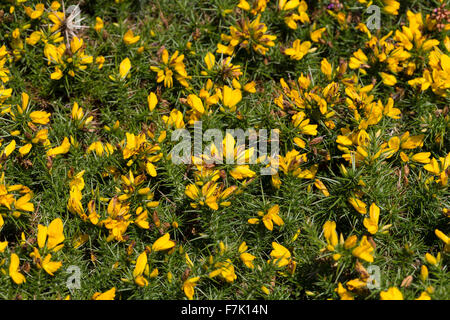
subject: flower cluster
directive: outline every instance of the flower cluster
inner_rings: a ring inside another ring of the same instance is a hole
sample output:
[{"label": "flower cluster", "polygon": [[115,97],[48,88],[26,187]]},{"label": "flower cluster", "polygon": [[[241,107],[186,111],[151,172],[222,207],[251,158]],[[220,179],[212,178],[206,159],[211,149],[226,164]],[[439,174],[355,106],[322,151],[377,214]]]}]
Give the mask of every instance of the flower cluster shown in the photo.
[{"label": "flower cluster", "polygon": [[[444,1],[278,0],[191,1],[189,8],[164,0],[145,6],[129,0],[102,1],[103,6],[91,0],[68,6],[64,1],[13,0],[0,3],[0,296],[9,299],[262,299],[449,299],[448,259],[450,251],[449,222],[450,128],[450,39],[449,4]],[[77,289],[63,284],[74,265],[80,272]],[[381,17],[380,29],[374,30],[366,21]],[[373,5],[378,5],[380,17],[368,14]]]}]

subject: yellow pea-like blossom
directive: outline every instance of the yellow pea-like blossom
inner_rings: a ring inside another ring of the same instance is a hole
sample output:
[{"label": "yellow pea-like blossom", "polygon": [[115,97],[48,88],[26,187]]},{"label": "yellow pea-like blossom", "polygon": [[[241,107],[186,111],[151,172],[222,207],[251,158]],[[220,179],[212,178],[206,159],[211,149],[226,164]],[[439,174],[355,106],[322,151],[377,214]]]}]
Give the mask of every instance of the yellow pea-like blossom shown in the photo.
[{"label": "yellow pea-like blossom", "polygon": [[236,106],[242,99],[242,93],[240,89],[233,89],[226,85],[223,88],[222,97],[223,105],[229,109],[230,111],[234,111],[236,110]]},{"label": "yellow pea-like blossom", "polygon": [[289,56],[293,59],[298,61],[299,60],[300,60],[310,51],[311,47],[311,42],[307,41],[306,41],[302,43],[301,40],[297,39],[293,43],[292,47],[285,50],[284,53]]},{"label": "yellow pea-like blossom", "polygon": [[124,34],[123,39],[123,40],[126,45],[130,45],[134,44],[140,40],[140,36],[138,35],[135,36],[132,30],[130,29]]},{"label": "yellow pea-like blossom", "polygon": [[15,150],[16,146],[16,142],[17,141],[13,140],[3,149],[2,156],[3,154],[6,158],[7,157]]},{"label": "yellow pea-like blossom", "polygon": [[30,113],[30,117],[32,121],[33,122],[39,124],[45,125],[49,123],[50,120],[49,119],[51,115],[50,113],[43,111],[35,111]]},{"label": "yellow pea-like blossom", "polygon": [[96,32],[100,32],[104,27],[104,23],[102,19],[100,17],[96,17],[96,22],[94,28],[94,29]]},{"label": "yellow pea-like blossom", "polygon": [[441,255],[439,252],[436,257],[433,255],[429,253],[426,253],[425,255],[425,259],[430,265],[437,266],[441,259]]},{"label": "yellow pea-like blossom", "polygon": [[148,107],[150,111],[153,111],[155,108],[158,102],[158,101],[157,97],[155,93],[151,92],[148,96],[147,99]]},{"label": "yellow pea-like blossom", "polygon": [[368,218],[364,218],[363,223],[369,233],[374,234],[378,231],[378,225],[380,209],[379,208],[375,203],[372,203],[369,209],[369,216]]},{"label": "yellow pea-like blossom", "polygon": [[66,239],[63,232],[63,223],[60,218],[56,218],[46,227],[40,224],[38,226],[38,236],[37,234],[39,248],[43,248],[45,245],[45,241],[48,240],[46,245],[47,249],[51,250],[55,252],[59,251],[65,245],[61,243]]},{"label": "yellow pea-like blossom", "polygon": [[131,62],[128,57],[121,61],[119,68],[119,73],[122,80],[128,75],[132,66],[131,67]]},{"label": "yellow pea-like blossom", "polygon": [[31,7],[24,6],[25,12],[32,20],[37,19],[41,17],[44,12],[45,8],[45,6],[43,3],[40,3],[36,4],[35,9],[34,9]]},{"label": "yellow pea-like blossom", "polygon": [[193,300],[194,295],[195,291],[195,287],[200,279],[200,277],[192,277],[185,280],[182,287],[184,292],[186,296],[189,300]]},{"label": "yellow pea-like blossom", "polygon": [[385,85],[390,86],[394,86],[397,82],[397,80],[395,76],[394,75],[382,72],[380,72],[380,75],[382,79],[382,81]]},{"label": "yellow pea-like blossom", "polygon": [[101,292],[97,292],[93,294],[92,299],[95,300],[114,300],[116,292],[116,288],[114,287],[102,293]]},{"label": "yellow pea-like blossom", "polygon": [[240,258],[242,261],[248,268],[253,269],[254,267],[253,261],[257,258],[253,255],[245,251],[249,250],[248,249],[248,247],[245,241],[243,242],[242,242],[238,249],[238,251],[240,254]]},{"label": "yellow pea-like blossom", "polygon": [[367,205],[362,201],[354,196],[353,196],[348,199],[349,202],[355,209],[357,211],[363,215],[365,215],[367,211]]},{"label": "yellow pea-like blossom", "polygon": [[349,291],[348,291],[339,281],[338,286],[335,290],[339,296],[341,300],[354,300],[354,295]]},{"label": "yellow pea-like blossom", "polygon": [[20,260],[17,254],[13,253],[10,258],[9,273],[9,275],[14,282],[19,285],[25,282],[26,282],[25,276],[21,273],[19,271]]},{"label": "yellow pea-like blossom", "polygon": [[373,262],[374,260],[373,253],[374,249],[372,245],[368,240],[366,236],[363,236],[361,240],[359,246],[354,249],[353,249],[352,253],[354,256],[359,258],[368,262]]},{"label": "yellow pea-like blossom", "polygon": [[450,237],[448,236],[438,229],[435,229],[435,234],[439,239],[443,241],[445,245],[444,247],[444,251],[446,252],[450,252]]},{"label": "yellow pea-like blossom", "polygon": [[20,210],[29,212],[33,212],[34,211],[34,207],[33,203],[29,202],[32,197],[33,196],[29,193],[21,197],[17,200],[15,201],[14,206],[16,210]]},{"label": "yellow pea-like blossom", "polygon": [[291,254],[289,250],[280,244],[272,241],[272,245],[273,249],[270,254],[270,256],[274,258],[274,259],[273,263],[279,267],[282,267],[288,265],[291,261]]},{"label": "yellow pea-like blossom", "polygon": [[50,157],[57,156],[55,155],[65,154],[69,152],[71,144],[70,143],[68,138],[66,137],[65,136],[60,146],[53,148],[47,151],[47,156]]},{"label": "yellow pea-like blossom", "polygon": [[137,284],[142,287],[144,287],[148,285],[148,280],[143,277],[143,274],[147,267],[148,269],[148,259],[147,254],[145,251],[141,253],[137,259],[135,267],[133,271],[133,276],[135,280],[136,284]]},{"label": "yellow pea-like blossom", "polygon": [[388,290],[380,292],[380,299],[383,300],[403,300],[403,295],[401,291],[396,287],[390,287]]},{"label": "yellow pea-like blossom", "polygon": [[223,279],[228,282],[233,282],[237,279],[237,275],[235,274],[235,270],[233,265],[230,259],[226,259],[226,260],[222,262],[218,262],[213,266],[218,269],[212,271],[209,275],[209,277],[212,278],[216,276],[220,276]]},{"label": "yellow pea-like blossom", "polygon": [[323,228],[324,236],[326,240],[328,245],[327,249],[330,251],[333,251],[335,246],[338,244],[338,235],[336,231],[336,223],[333,221],[327,221],[323,226]]},{"label": "yellow pea-like blossom", "polygon": [[152,248],[153,251],[162,251],[170,249],[174,247],[175,246],[175,242],[172,240],[170,240],[170,235],[171,234],[167,233],[166,234],[159,238],[153,243]]}]

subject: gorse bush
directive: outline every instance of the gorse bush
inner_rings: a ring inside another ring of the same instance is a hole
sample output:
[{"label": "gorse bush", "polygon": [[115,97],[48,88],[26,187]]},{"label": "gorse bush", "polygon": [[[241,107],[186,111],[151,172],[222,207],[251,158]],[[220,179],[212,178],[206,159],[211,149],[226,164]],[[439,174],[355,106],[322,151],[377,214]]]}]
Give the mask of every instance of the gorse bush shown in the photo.
[{"label": "gorse bush", "polygon": [[[346,1],[252,0],[59,1],[9,0],[0,3],[0,298],[5,299],[450,299],[449,255],[450,91],[450,10],[448,1],[350,0]],[[248,135],[241,139],[229,130],[241,128]],[[180,159],[173,150],[185,152]]]}]

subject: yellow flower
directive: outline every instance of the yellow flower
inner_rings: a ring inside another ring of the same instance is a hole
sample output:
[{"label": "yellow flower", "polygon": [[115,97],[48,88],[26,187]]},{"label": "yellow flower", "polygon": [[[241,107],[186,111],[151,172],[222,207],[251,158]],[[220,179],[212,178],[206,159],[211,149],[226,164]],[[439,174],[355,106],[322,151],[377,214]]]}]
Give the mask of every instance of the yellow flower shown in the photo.
[{"label": "yellow flower", "polygon": [[42,34],[40,31],[35,31],[31,33],[29,37],[26,38],[26,43],[32,46],[33,46],[40,41]]},{"label": "yellow flower", "polygon": [[109,290],[103,293],[98,292],[94,293],[94,294],[92,297],[93,300],[114,300],[116,291],[116,288],[114,287]]},{"label": "yellow flower", "polygon": [[105,57],[103,56],[98,56],[95,61],[96,64],[98,64],[98,68],[99,70],[102,69],[103,66],[105,62]]},{"label": "yellow flower", "polygon": [[4,148],[3,152],[2,152],[5,157],[7,157],[15,150],[16,146],[16,142],[17,141],[13,140]]},{"label": "yellow flower", "polygon": [[322,36],[322,34],[326,29],[326,27],[325,27],[318,29],[310,33],[310,37],[313,42],[319,42]]},{"label": "yellow flower", "polygon": [[81,202],[82,196],[81,190],[76,186],[74,186],[70,188],[69,198],[67,206],[68,210],[72,213],[77,214],[84,219],[86,215],[85,215],[83,207]]},{"label": "yellow flower", "polygon": [[297,8],[299,6],[300,2],[299,0],[288,0],[290,1],[284,0],[280,0],[278,4],[278,8],[281,10],[287,11],[290,10]]},{"label": "yellow flower", "polygon": [[242,242],[238,249],[238,250],[240,254],[240,258],[243,262],[248,268],[252,269],[254,268],[253,261],[256,257],[246,252],[248,248],[245,241],[243,242]]},{"label": "yellow flower", "polygon": [[240,180],[247,178],[255,177],[256,173],[250,169],[248,165],[240,165],[235,167],[230,171],[230,175],[235,179]]},{"label": "yellow flower", "polygon": [[201,114],[203,114],[205,111],[202,100],[196,95],[194,94],[190,94],[187,98],[187,102],[189,106],[197,112]]},{"label": "yellow flower", "polygon": [[195,184],[191,184],[186,187],[185,193],[188,197],[197,202],[198,203],[191,203],[191,207],[197,208],[199,204],[200,206],[206,205],[213,210],[218,210],[219,205],[224,206],[229,206],[231,202],[227,201],[223,201],[231,195],[237,188],[236,186],[232,186],[227,188],[223,191],[223,185],[219,186],[219,184],[213,181],[209,181],[200,188]]},{"label": "yellow flower", "polygon": [[240,0],[239,5],[238,3],[237,7],[243,10],[248,11],[251,9],[250,4],[245,0]]},{"label": "yellow flower", "polygon": [[331,195],[329,193],[328,190],[323,182],[318,179],[315,179],[315,183],[313,184],[327,197]]},{"label": "yellow flower", "polygon": [[183,60],[185,59],[183,54],[180,55],[176,50],[169,60],[169,55],[168,50],[164,49],[161,55],[161,62],[162,62],[160,67],[154,66],[150,66],[150,69],[155,72],[157,72],[157,83],[164,82],[164,87],[171,88],[173,85],[173,76],[175,73],[175,77],[178,82],[185,87],[189,87],[187,80],[191,78],[187,74]]},{"label": "yellow flower", "polygon": [[143,287],[149,286],[148,285],[148,280],[146,279],[142,276],[139,276],[134,279],[134,281],[138,286]]},{"label": "yellow flower", "polygon": [[142,207],[139,207],[136,211],[137,216],[134,222],[137,225],[141,228],[144,229],[149,229],[149,223],[147,219],[148,219],[148,212],[147,210],[141,211],[143,210]]},{"label": "yellow flower", "polygon": [[324,236],[328,244],[328,249],[329,251],[333,251],[335,246],[338,244],[338,235],[336,231],[336,223],[333,221],[327,221],[323,226],[323,228]]},{"label": "yellow flower", "polygon": [[20,261],[18,255],[14,253],[12,254],[11,254],[9,270],[9,275],[15,283],[20,285],[21,284],[25,282],[26,282],[25,276],[19,272],[20,268],[19,267]]},{"label": "yellow flower", "polygon": [[354,300],[353,294],[343,287],[343,286],[339,281],[338,286],[335,290],[335,292],[337,292],[341,299],[342,300]]},{"label": "yellow flower", "polygon": [[151,91],[147,98],[148,106],[149,110],[152,111],[154,110],[158,102],[158,100],[156,94],[152,92]]},{"label": "yellow flower", "polygon": [[155,242],[152,246],[152,250],[155,251],[161,251],[169,249],[175,246],[175,242],[171,240],[170,239],[170,235],[171,234],[167,233],[161,237],[155,241]]},{"label": "yellow flower", "polygon": [[130,58],[125,58],[120,64],[119,69],[119,73],[122,80],[127,76],[131,68],[131,63],[129,59]]},{"label": "yellow flower", "polygon": [[394,86],[397,82],[396,76],[382,72],[381,72],[379,73],[382,78],[383,83],[388,86]]},{"label": "yellow flower", "polygon": [[103,145],[100,141],[95,141],[86,149],[86,153],[88,154],[94,152],[99,156],[102,156],[104,152],[108,156],[113,153],[114,147],[111,145],[109,143],[104,146]]},{"label": "yellow flower", "polygon": [[62,266],[62,262],[61,261],[57,262],[51,261],[51,254],[47,254],[47,255],[42,261],[42,267],[49,275],[53,276],[56,271]]},{"label": "yellow flower", "polygon": [[64,154],[68,152],[70,148],[70,143],[68,138],[66,137],[64,137],[62,144],[59,146],[51,149],[47,151],[47,156],[50,157],[55,156],[60,154]]},{"label": "yellow flower", "polygon": [[398,1],[392,0],[383,0],[384,5],[385,5],[383,9],[386,13],[393,15],[398,15],[398,9],[400,8],[400,4]]},{"label": "yellow flower", "polygon": [[45,244],[47,238],[47,249],[52,250],[55,252],[59,251],[64,245],[62,243],[65,239],[63,232],[63,223],[60,218],[56,218],[50,223],[48,227],[46,227],[40,224],[38,226],[38,236],[37,234],[38,244],[39,248],[43,248]]},{"label": "yellow flower", "polygon": [[[0,242],[0,253],[3,253],[7,247],[8,243],[8,241],[2,241],[4,242]],[[0,229],[2,225],[0,221]],[[1,216],[0,214],[0,219],[2,219]]]},{"label": "yellow flower", "polygon": [[423,291],[417,299],[414,300],[431,300],[431,298],[429,294],[427,293],[429,292]]},{"label": "yellow flower", "polygon": [[233,281],[237,279],[237,277],[235,273],[234,267],[230,259],[225,260],[227,261],[219,262],[214,265],[217,269],[209,274],[209,277],[212,278],[218,275],[228,282],[235,282]]},{"label": "yellow flower", "polygon": [[13,39],[18,39],[20,36],[20,30],[21,29],[17,28],[12,32],[12,35]]},{"label": "yellow flower", "polygon": [[32,144],[30,143],[27,144],[19,148],[19,152],[22,156],[28,154],[30,151],[32,147]]},{"label": "yellow flower", "polygon": [[126,45],[131,45],[139,41],[140,37],[139,35],[135,36],[134,35],[132,30],[130,29],[125,33],[123,37],[123,41],[124,41]]},{"label": "yellow flower", "polygon": [[435,234],[439,239],[443,241],[445,245],[444,250],[446,252],[450,252],[450,238],[441,231],[437,229],[435,229]]},{"label": "yellow flower", "polygon": [[310,124],[310,119],[306,118],[306,114],[302,111],[300,111],[295,114],[292,118],[293,125],[298,129],[301,134],[316,136],[318,133],[317,129],[318,125],[314,125]]},{"label": "yellow flower", "polygon": [[273,223],[274,223],[279,226],[283,225],[284,223],[283,219],[278,215],[279,211],[279,205],[273,205],[263,217],[262,220],[266,228],[271,231],[273,230]]},{"label": "yellow flower", "polygon": [[396,287],[391,287],[386,291],[384,291],[380,292],[380,299],[383,300],[403,300],[403,296],[400,290]]},{"label": "yellow flower", "polygon": [[186,296],[189,300],[193,300],[194,292],[195,291],[194,289],[200,279],[200,277],[191,277],[184,281],[183,286],[183,290]]},{"label": "yellow flower", "polygon": [[292,48],[287,48],[284,52],[285,54],[289,56],[293,59],[298,61],[302,59],[310,50],[311,46],[311,42],[307,41],[301,43],[301,40],[298,39],[293,42],[293,44]]},{"label": "yellow flower", "polygon": [[144,252],[140,254],[136,262],[135,268],[133,271],[133,276],[135,280],[136,284],[137,284],[142,287],[148,286],[148,282],[142,275],[148,267],[147,253],[144,250]]},{"label": "yellow flower", "polygon": [[421,281],[426,281],[428,277],[429,274],[428,269],[425,265],[422,265],[421,267],[420,278],[423,280]]},{"label": "yellow flower", "polygon": [[223,104],[224,106],[229,108],[231,112],[232,111],[235,111],[237,103],[239,103],[242,99],[242,94],[240,89],[234,89],[234,90],[226,85],[223,88],[222,98]]},{"label": "yellow flower", "polygon": [[271,294],[270,293],[270,291],[267,287],[263,286],[261,288],[262,292],[266,294],[267,295]]},{"label": "yellow flower", "polygon": [[306,22],[310,22],[309,16],[307,14],[308,6],[306,1],[302,0],[302,2],[301,0],[297,9],[298,13],[300,17],[301,22],[305,23]]},{"label": "yellow flower", "polygon": [[363,215],[366,214],[367,210],[366,208],[366,204],[359,199],[353,196],[348,199],[349,202],[355,209],[356,210]]},{"label": "yellow flower", "polygon": [[291,259],[291,254],[289,250],[283,246],[275,242],[272,242],[272,245],[273,249],[270,254],[270,256],[274,257],[275,261],[274,262],[278,267],[282,267],[287,265],[290,263]]},{"label": "yellow flower", "polygon": [[51,72],[51,76],[50,76],[52,80],[58,80],[62,78],[63,74],[63,73],[59,67],[55,67],[55,70],[52,74]]},{"label": "yellow flower", "polygon": [[103,21],[100,17],[96,17],[96,23],[94,27],[95,31],[99,32],[103,29],[104,25]]},{"label": "yellow flower", "polygon": [[372,204],[369,209],[369,218],[364,218],[363,223],[364,225],[367,229],[369,233],[374,234],[378,231],[378,225],[380,209],[379,208],[375,203],[372,203]]},{"label": "yellow flower", "polygon": [[16,210],[20,210],[29,212],[33,212],[34,211],[34,207],[33,203],[28,202],[31,198],[32,197],[30,193],[28,193],[17,200],[15,201],[14,206]]},{"label": "yellow flower", "polygon": [[72,240],[72,245],[74,249],[76,249],[80,247],[84,244],[89,240],[89,235],[87,234],[77,234]]},{"label": "yellow flower", "polygon": [[374,249],[368,240],[366,236],[363,236],[361,241],[360,242],[359,246],[354,249],[353,248],[352,254],[357,257],[368,262],[373,262],[374,260],[372,253]]},{"label": "yellow flower", "polygon": [[443,186],[446,186],[448,182],[448,176],[447,169],[450,165],[450,154],[449,152],[445,158],[441,157],[439,157],[440,165],[439,164],[435,158],[432,158],[429,164],[424,165],[424,169],[437,176],[440,178],[436,181],[439,183]]},{"label": "yellow flower", "polygon": [[30,113],[30,117],[32,121],[33,122],[39,124],[45,125],[49,122],[49,118],[51,115],[50,113],[43,111],[35,111]]},{"label": "yellow flower", "polygon": [[329,81],[330,80],[332,79],[332,74],[333,70],[331,65],[325,57],[321,62],[321,69],[322,73],[326,75]]},{"label": "yellow flower", "polygon": [[367,65],[368,61],[368,59],[367,57],[361,49],[357,50],[359,51],[354,52],[352,57],[350,58],[349,67],[352,69],[357,69],[361,67],[363,65]]},{"label": "yellow flower", "polygon": [[204,60],[204,61],[206,65],[208,70],[212,70],[215,64],[215,57],[213,53],[209,52],[205,55]]},{"label": "yellow flower", "polygon": [[438,252],[437,257],[435,257],[432,255],[428,253],[426,253],[425,256],[426,261],[430,264],[436,266],[440,262],[441,254],[439,253]]},{"label": "yellow flower", "polygon": [[37,19],[41,17],[45,9],[45,7],[43,3],[39,3],[35,5],[35,10],[34,10],[30,7],[28,7],[24,6],[25,12],[32,20]]},{"label": "yellow flower", "polygon": [[217,46],[218,48],[216,52],[228,55],[232,55],[235,47],[239,45],[240,47],[248,49],[253,48],[253,50],[260,54],[265,55],[269,49],[275,45],[274,40],[278,37],[266,33],[268,28],[265,24],[260,22],[261,15],[259,15],[251,22],[247,19],[246,19],[236,26],[230,26],[230,31],[231,35],[222,34],[221,39],[229,43],[230,45],[226,46],[220,43]]},{"label": "yellow flower", "polygon": [[256,93],[256,83],[253,81],[250,82],[244,85],[243,90],[244,88],[244,91],[251,93]]},{"label": "yellow flower", "polygon": [[133,275],[135,278],[143,274],[146,267],[148,263],[146,251],[143,251],[138,257],[136,263],[135,268],[133,272]]},{"label": "yellow flower", "polygon": [[401,110],[393,107],[394,105],[394,100],[391,98],[389,98],[387,103],[384,108],[383,113],[384,114],[391,118],[395,119],[399,119],[401,114]]}]

